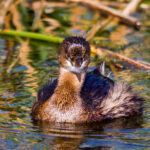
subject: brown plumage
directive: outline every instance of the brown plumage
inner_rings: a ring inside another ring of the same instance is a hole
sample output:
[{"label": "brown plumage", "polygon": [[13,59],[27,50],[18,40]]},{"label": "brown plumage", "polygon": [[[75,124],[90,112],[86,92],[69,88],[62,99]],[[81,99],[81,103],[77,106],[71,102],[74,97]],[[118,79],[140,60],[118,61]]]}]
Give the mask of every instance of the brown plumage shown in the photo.
[{"label": "brown plumage", "polygon": [[33,119],[44,120],[54,122],[70,122],[74,123],[85,122],[91,122],[100,121],[108,119],[112,119],[121,117],[125,117],[141,113],[142,111],[143,99],[138,96],[133,92],[131,87],[123,83],[114,83],[110,78],[103,76],[103,65],[91,72],[86,73],[90,59],[90,47],[88,43],[84,38],[78,37],[67,37],[60,46],[58,60],[59,58],[59,75],[58,80],[55,80],[51,83],[47,83],[38,93],[37,99],[32,108],[31,114],[33,117]]}]

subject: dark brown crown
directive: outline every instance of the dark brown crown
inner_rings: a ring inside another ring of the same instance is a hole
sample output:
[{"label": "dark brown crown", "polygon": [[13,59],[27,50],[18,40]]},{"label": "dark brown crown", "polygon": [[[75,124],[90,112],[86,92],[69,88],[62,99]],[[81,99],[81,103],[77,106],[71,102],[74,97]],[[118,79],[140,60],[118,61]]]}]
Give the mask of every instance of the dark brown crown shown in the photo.
[{"label": "dark brown crown", "polygon": [[66,61],[66,60],[70,62],[71,62],[72,65],[76,67],[80,67],[83,62],[86,62],[87,65],[87,67],[90,61],[90,46],[89,44],[84,38],[80,37],[68,37],[66,38],[65,39],[60,46],[59,51],[59,60],[60,66],[67,67],[67,65],[65,65]]},{"label": "dark brown crown", "polygon": [[71,36],[73,37],[68,37],[64,39],[64,40],[60,46],[59,53],[63,52],[61,51],[66,51],[66,53],[70,46],[72,46],[73,44],[77,44],[80,45],[84,47],[87,53],[90,53],[90,45],[89,44],[84,38],[80,37],[75,37]]}]

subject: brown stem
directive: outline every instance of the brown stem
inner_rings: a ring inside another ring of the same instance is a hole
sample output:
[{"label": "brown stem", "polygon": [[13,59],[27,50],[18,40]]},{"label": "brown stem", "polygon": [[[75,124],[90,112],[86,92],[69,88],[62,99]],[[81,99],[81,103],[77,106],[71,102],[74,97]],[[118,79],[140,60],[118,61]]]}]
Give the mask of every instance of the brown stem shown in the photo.
[{"label": "brown stem", "polygon": [[150,67],[150,63],[142,61],[136,61],[138,62],[145,65]]},{"label": "brown stem", "polygon": [[88,41],[93,38],[96,33],[102,28],[108,24],[112,19],[111,15],[110,17],[109,17],[106,19],[102,21],[100,22],[102,23],[98,22],[98,24],[94,25],[91,29],[87,34],[86,36],[86,40],[88,40]]},{"label": "brown stem", "polygon": [[146,62],[144,63],[142,63],[138,61],[133,60],[127,57],[123,56],[122,55],[111,51],[107,49],[101,48],[95,48],[93,45],[92,48],[92,52],[96,53],[97,55],[101,56],[102,53],[107,53],[107,54],[120,60],[122,60],[129,63],[130,64],[131,64],[139,68],[146,69],[146,70],[150,70],[150,64]]},{"label": "brown stem", "polygon": [[85,0],[70,0],[68,1],[76,2],[80,2],[91,6],[92,7],[100,10],[107,14],[117,17],[119,20],[125,23],[133,26],[137,29],[140,29],[141,25],[141,24],[136,18],[126,15],[123,13],[121,13],[121,12],[103,5],[102,4],[95,1]]},{"label": "brown stem", "polygon": [[[99,30],[105,26],[110,22],[112,22],[110,21],[114,18],[111,16],[108,17],[108,18],[100,23],[99,21],[98,24],[97,24],[91,28],[91,30],[87,33],[86,38],[88,40],[92,39],[93,36],[94,38],[94,36]],[[132,0],[126,7],[123,11],[123,14],[128,15],[135,11],[137,7],[141,1],[142,0]]]},{"label": "brown stem", "polygon": [[143,0],[131,0],[131,1],[124,10],[123,13],[123,14],[128,15],[134,12],[138,6],[141,2]]},{"label": "brown stem", "polygon": [[102,3],[104,5],[111,7],[124,8],[128,5],[125,3],[120,2],[108,1],[100,1],[100,3]]}]

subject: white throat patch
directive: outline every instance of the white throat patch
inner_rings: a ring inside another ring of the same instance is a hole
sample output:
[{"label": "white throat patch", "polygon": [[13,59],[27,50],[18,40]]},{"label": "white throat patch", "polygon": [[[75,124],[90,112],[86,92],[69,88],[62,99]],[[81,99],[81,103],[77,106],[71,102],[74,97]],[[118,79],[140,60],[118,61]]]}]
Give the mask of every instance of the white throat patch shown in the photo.
[{"label": "white throat patch", "polygon": [[77,73],[82,73],[83,68],[86,66],[86,62],[84,61],[81,66],[82,67],[78,68],[72,65],[70,61],[67,60],[66,62],[68,66],[67,70],[68,68],[68,72],[69,71]]}]

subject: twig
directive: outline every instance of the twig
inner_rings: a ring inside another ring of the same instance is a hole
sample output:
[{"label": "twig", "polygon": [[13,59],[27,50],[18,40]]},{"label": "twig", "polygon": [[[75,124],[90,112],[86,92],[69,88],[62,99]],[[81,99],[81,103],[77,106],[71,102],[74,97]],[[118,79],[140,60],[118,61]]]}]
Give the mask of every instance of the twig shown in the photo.
[{"label": "twig", "polygon": [[102,3],[104,5],[112,7],[124,8],[128,5],[125,3],[118,2],[112,1],[100,1],[100,3]]},{"label": "twig", "polygon": [[145,65],[150,67],[150,63],[142,61],[136,61],[138,62]]},{"label": "twig", "polygon": [[131,0],[131,1],[124,10],[123,13],[123,14],[128,15],[134,12],[139,4],[140,4],[142,0]]},{"label": "twig", "polygon": [[[110,21],[114,18],[111,16],[108,17],[108,18],[100,23],[98,22],[99,23],[92,27],[92,29],[87,33],[86,38],[88,40],[90,40],[93,36],[94,38],[94,36],[99,30],[105,26],[110,22],[112,22]],[[132,0],[126,7],[123,11],[122,13],[126,15],[128,15],[135,11],[137,7],[141,1],[142,0]]]},{"label": "twig", "polygon": [[[64,4],[66,3],[60,2],[50,2],[44,1],[43,4],[44,7],[52,7],[50,8],[57,7],[66,7],[69,5]],[[39,7],[40,4],[41,6],[41,2],[40,1],[36,1],[32,3],[32,7],[34,8]]]},{"label": "twig", "polygon": [[87,34],[86,36],[86,40],[90,41],[89,40],[93,38],[91,37],[95,37],[94,36],[98,31],[109,23],[112,19],[111,15],[110,17],[109,17],[106,19],[102,21],[100,22],[102,23],[98,22],[98,24],[94,25],[91,29]]},{"label": "twig", "polygon": [[13,1],[14,0],[6,0],[8,1],[4,1],[0,2],[1,3],[0,16],[0,24],[3,24],[4,22],[5,15],[7,14],[9,8]]},{"label": "twig", "polygon": [[119,20],[125,23],[133,26],[137,29],[140,29],[141,25],[141,24],[136,18],[123,14],[125,13],[121,13],[121,12],[116,10],[112,8],[110,8],[99,3],[95,1],[85,0],[70,0],[68,1],[76,2],[80,2],[85,4],[90,5],[90,6],[100,10],[107,14],[117,17]]},{"label": "twig", "polygon": [[16,5],[11,5],[10,9],[9,7],[9,11],[10,11],[12,15],[12,19],[13,23],[17,30],[21,30],[19,31],[23,30],[23,24],[22,26],[20,19],[21,21],[21,16],[18,10],[17,9]]},{"label": "twig", "polygon": [[130,64],[131,64],[139,68],[145,69],[150,71],[150,64],[146,62],[147,63],[142,63],[138,61],[133,60],[127,57],[123,56],[122,55],[111,51],[107,49],[101,48],[95,48],[93,45],[92,47],[92,52],[96,53],[97,55],[101,56],[102,53],[107,53],[107,54],[116,58],[124,61],[129,63]]}]

